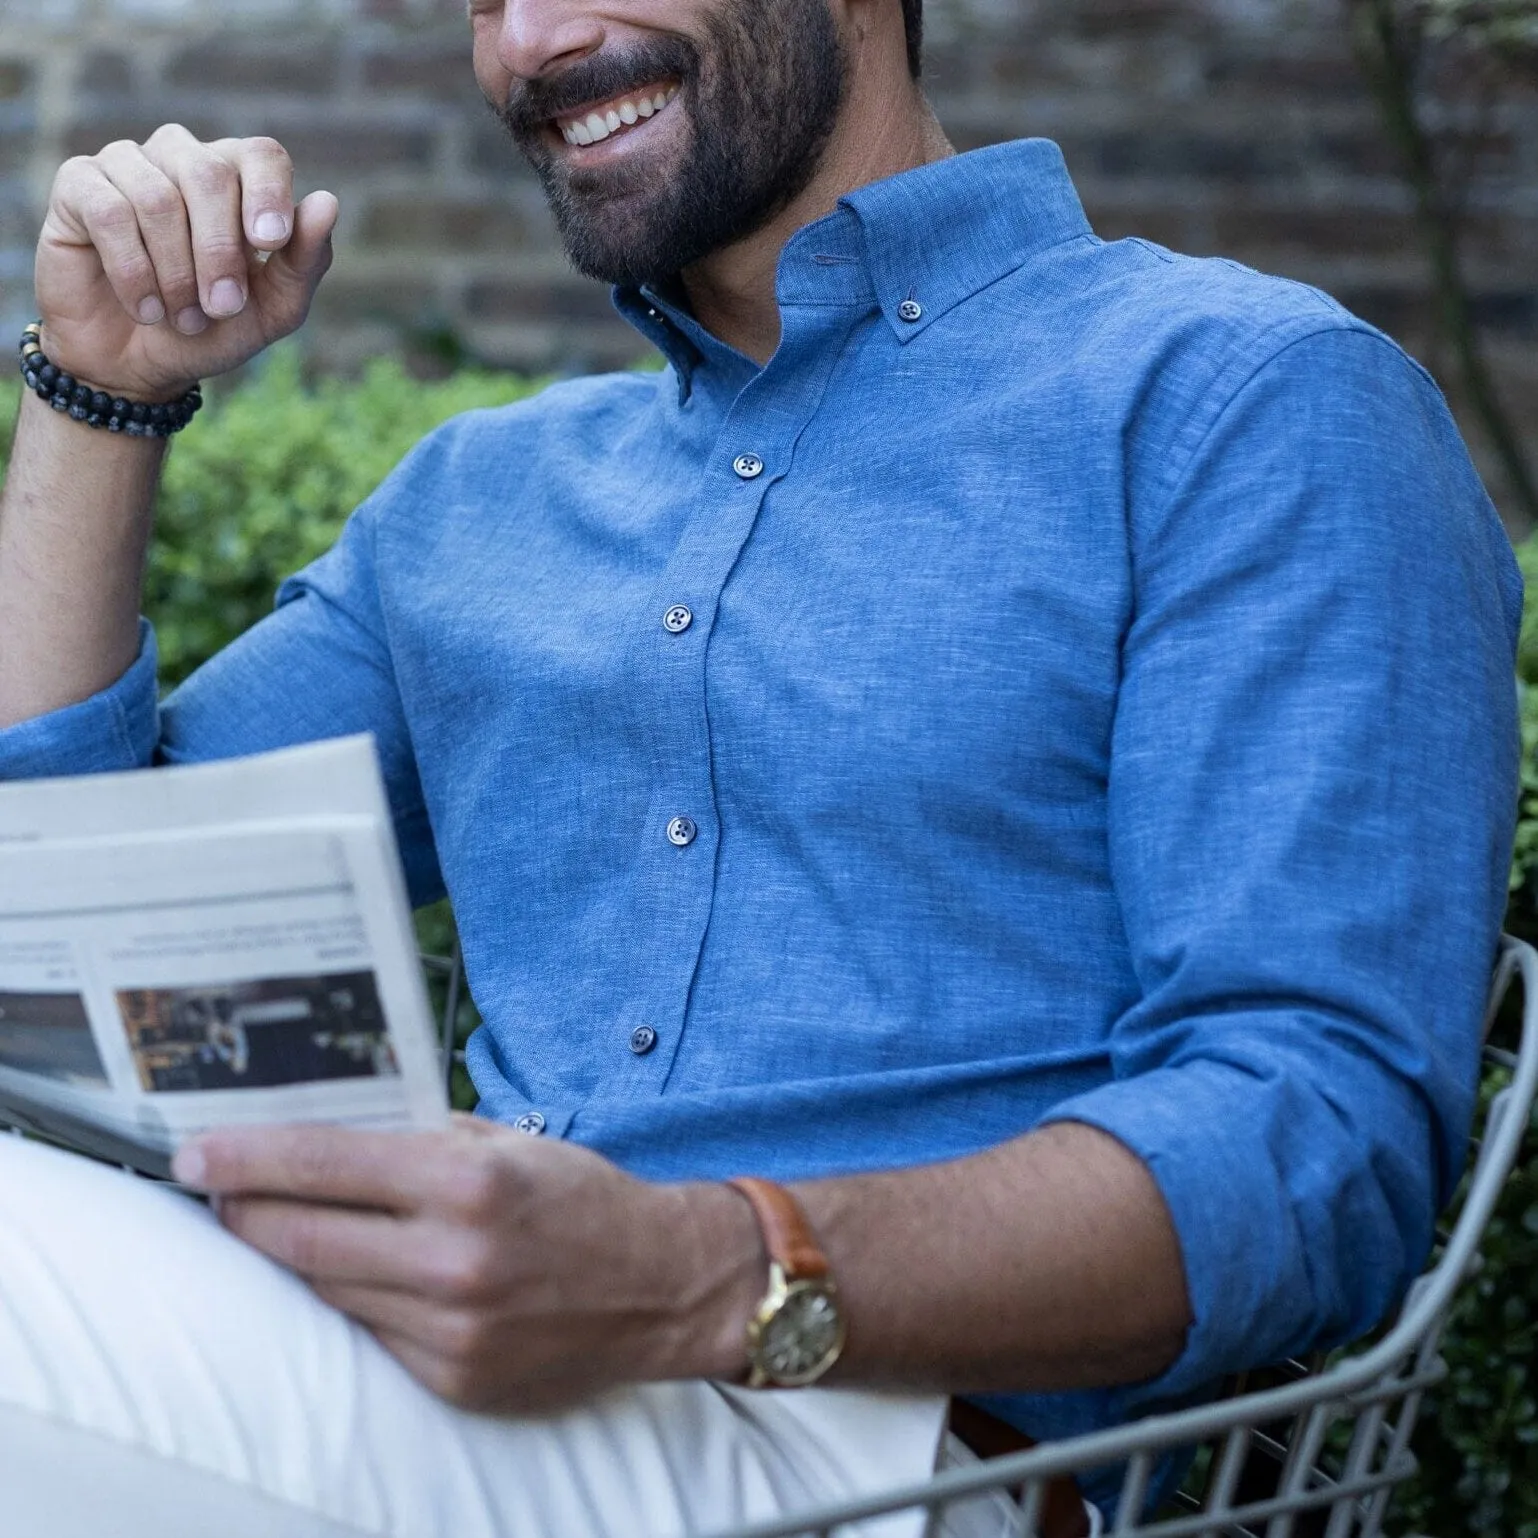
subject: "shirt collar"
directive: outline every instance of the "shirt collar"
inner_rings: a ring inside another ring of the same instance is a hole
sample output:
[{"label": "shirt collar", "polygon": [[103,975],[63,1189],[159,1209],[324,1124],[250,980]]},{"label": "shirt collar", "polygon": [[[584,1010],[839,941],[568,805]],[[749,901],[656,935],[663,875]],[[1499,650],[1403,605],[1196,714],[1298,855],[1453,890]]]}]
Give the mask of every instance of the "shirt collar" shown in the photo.
[{"label": "shirt collar", "polygon": [[[908,342],[949,311],[1051,246],[1093,234],[1058,145],[1042,138],[996,145],[923,166],[854,191],[839,205],[852,211],[862,228],[870,281],[883,314],[900,340]],[[921,313],[911,321],[904,305],[916,305]]]},{"label": "shirt collar", "polygon": [[[781,305],[874,302],[901,343],[913,340],[946,313],[1051,246],[1093,234],[1057,144],[1042,138],[996,145],[939,161],[857,189],[842,199],[834,212],[796,232],[780,255],[776,292]],[[621,315],[660,349],[678,374],[681,400],[688,398],[695,369],[725,347],[694,320],[670,285],[615,288],[614,302]]]}]

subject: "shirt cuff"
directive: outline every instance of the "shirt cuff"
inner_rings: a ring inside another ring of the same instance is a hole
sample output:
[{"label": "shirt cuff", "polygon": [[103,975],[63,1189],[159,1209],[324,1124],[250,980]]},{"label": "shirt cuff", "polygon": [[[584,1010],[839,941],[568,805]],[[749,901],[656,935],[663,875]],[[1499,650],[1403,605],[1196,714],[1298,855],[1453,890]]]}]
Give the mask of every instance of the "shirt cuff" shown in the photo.
[{"label": "shirt cuff", "polygon": [[1293,1225],[1293,1207],[1264,1129],[1278,1108],[1266,1107],[1246,1127],[1234,1113],[1241,1090],[1221,1065],[1190,1063],[1109,1084],[1055,1107],[1045,1123],[1076,1122],[1096,1127],[1124,1145],[1148,1167],[1168,1208],[1182,1254],[1192,1318],[1181,1355],[1160,1377],[1127,1388],[1126,1412],[1147,1413],[1203,1395],[1226,1374],[1254,1363],[1255,1350],[1311,1334],[1308,1276],[1297,1275],[1301,1244]]},{"label": "shirt cuff", "polygon": [[140,654],[127,671],[112,685],[87,700],[0,730],[0,782],[127,770],[151,764],[159,736],[156,645],[152,627],[140,620]]}]

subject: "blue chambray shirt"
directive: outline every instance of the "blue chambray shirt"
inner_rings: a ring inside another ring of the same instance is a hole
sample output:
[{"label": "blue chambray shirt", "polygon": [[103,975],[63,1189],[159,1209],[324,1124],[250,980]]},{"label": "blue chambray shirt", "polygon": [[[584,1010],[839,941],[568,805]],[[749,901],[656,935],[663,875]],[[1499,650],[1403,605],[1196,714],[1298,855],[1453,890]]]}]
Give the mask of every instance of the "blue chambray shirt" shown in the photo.
[{"label": "blue chambray shirt", "polygon": [[1147,1161],[1178,1229],[1195,1317],[1182,1358],[1158,1381],[1129,1391],[1019,1399],[1007,1409],[1038,1435],[1067,1432],[1196,1391],[1225,1370],[1355,1334],[1376,1319],[1419,1267],[1460,1160],[1474,1093],[1481,1003],[1502,913],[1518,763],[1512,664],[1521,588],[1508,546],[1435,387],[1391,342],[1312,289],[1091,232],[1055,146],[1035,140],[983,150],[863,188],[788,242],[777,273],[784,339],[763,369],[704,332],[668,293],[619,293],[619,307],[667,356],[668,370],[568,381],[519,406],[461,417],[427,439],[352,519],[335,550],[283,587],[276,612],[156,709],[153,646],[102,696],[0,734],[0,774],[15,777],[221,757],[364,729],[377,735],[414,897],[452,896],[484,1025],[469,1053],[487,1116],[528,1116],[648,1177],[813,1176],[965,1156],[1057,1118],[1101,1127]]}]

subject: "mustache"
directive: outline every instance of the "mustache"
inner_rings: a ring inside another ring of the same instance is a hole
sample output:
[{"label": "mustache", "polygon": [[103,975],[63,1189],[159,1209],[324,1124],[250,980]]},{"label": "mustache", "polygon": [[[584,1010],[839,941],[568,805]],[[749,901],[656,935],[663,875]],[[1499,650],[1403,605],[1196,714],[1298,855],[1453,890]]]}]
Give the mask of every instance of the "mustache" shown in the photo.
[{"label": "mustache", "polygon": [[688,81],[699,72],[699,53],[692,43],[681,37],[662,37],[623,50],[605,51],[570,66],[557,76],[524,81],[513,90],[497,114],[511,134],[522,142],[533,138],[554,118],[591,103],[625,95],[665,77]]}]

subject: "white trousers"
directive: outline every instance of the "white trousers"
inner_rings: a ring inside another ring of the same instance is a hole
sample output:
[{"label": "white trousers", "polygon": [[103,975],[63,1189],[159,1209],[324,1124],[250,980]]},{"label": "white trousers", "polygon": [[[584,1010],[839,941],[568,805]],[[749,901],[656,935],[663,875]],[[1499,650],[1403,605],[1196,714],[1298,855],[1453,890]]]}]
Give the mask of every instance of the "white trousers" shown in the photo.
[{"label": "white trousers", "polygon": [[[917,1481],[958,1452],[945,1446],[943,1398],[824,1390],[759,1394],[707,1383],[653,1385],[619,1391],[556,1418],[525,1420],[460,1413],[422,1389],[364,1330],[320,1302],[299,1280],[223,1232],[205,1208],[172,1190],[0,1134],[0,1538],[515,1538],[611,1538],[703,1534]],[[976,1501],[945,1528],[957,1538],[989,1538],[1011,1531],[1007,1502]],[[918,1538],[921,1517],[871,1524],[870,1538]]]}]

